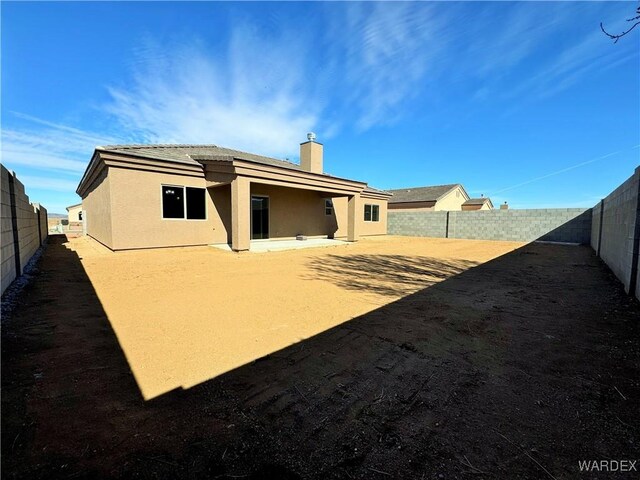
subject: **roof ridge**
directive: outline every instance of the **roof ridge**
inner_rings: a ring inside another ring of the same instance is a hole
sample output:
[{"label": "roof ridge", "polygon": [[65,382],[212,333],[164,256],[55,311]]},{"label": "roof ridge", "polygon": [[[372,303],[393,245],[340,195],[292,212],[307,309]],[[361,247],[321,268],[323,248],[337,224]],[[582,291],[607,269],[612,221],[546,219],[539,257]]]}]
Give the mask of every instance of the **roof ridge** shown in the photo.
[{"label": "roof ridge", "polygon": [[408,187],[393,189],[389,189],[386,191],[403,190],[411,190],[429,188],[448,187],[452,187],[457,186],[462,184],[458,183],[453,183],[451,184],[431,185],[412,187]]},{"label": "roof ridge", "polygon": [[[245,151],[213,144],[117,144],[113,145],[96,146],[96,149],[108,150],[110,149],[127,150],[150,149],[179,148],[217,148],[248,155],[255,156],[278,161],[290,164],[290,165],[299,166],[299,163],[296,163],[289,160]],[[188,152],[185,156],[191,156]]]},{"label": "roof ridge", "polygon": [[96,147],[103,149],[135,149],[174,148],[195,148],[199,147],[208,148],[224,148],[214,144],[115,144],[113,145],[107,145]]}]

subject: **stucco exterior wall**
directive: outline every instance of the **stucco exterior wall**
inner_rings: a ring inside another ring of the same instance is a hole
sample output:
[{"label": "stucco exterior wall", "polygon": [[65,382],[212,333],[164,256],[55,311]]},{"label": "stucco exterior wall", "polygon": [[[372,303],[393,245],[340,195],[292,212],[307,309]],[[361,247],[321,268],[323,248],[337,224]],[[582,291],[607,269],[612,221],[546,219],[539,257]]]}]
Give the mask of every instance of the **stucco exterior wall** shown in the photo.
[{"label": "stucco exterior wall", "polygon": [[[388,213],[386,201],[382,200],[361,197],[358,208],[359,212],[357,216],[359,235],[365,236],[374,235],[383,235],[387,234]],[[336,238],[347,238],[348,212],[348,199],[344,197],[333,198],[338,228],[335,234]],[[364,204],[379,205],[379,222],[374,222],[364,221]]]},{"label": "stucco exterior wall", "polygon": [[335,214],[329,216],[325,215],[325,199],[318,192],[256,183],[251,183],[251,195],[261,195],[269,197],[269,235],[270,239],[287,238],[292,238],[299,234],[310,236],[323,236],[335,234],[338,228],[338,224]]},{"label": "stucco exterior wall", "polygon": [[71,222],[82,222],[82,220],[80,217],[83,207],[82,205],[78,205],[68,209],[68,221]]},{"label": "stucco exterior wall", "polygon": [[434,209],[436,211],[458,211],[462,210],[462,203],[468,200],[468,197],[463,193],[462,189],[458,186],[436,202]]},{"label": "stucco exterior wall", "polygon": [[[83,200],[88,235],[114,250],[231,243],[231,186],[227,184],[208,188],[206,196],[206,220],[162,219],[162,185],[206,188],[207,182],[203,173],[200,177],[192,172],[184,174],[120,168],[111,166],[102,171]],[[274,239],[292,238],[297,235],[346,237],[348,233],[348,210],[346,197],[334,198],[334,211],[332,215],[325,215],[325,197],[319,192],[252,182],[250,186],[250,195],[263,195],[269,197],[269,238]],[[362,198],[358,207],[361,212],[357,215],[359,235],[373,235],[386,234],[387,220],[386,200]],[[379,222],[364,222],[364,207],[365,203],[379,205]],[[247,219],[252,214],[247,210]]]},{"label": "stucco exterior wall", "polygon": [[[115,250],[127,249],[198,245],[228,242],[228,236],[226,226],[213,202],[212,195],[216,195],[216,189],[208,189],[205,196],[206,204],[206,220],[166,219],[162,218],[162,185],[206,188],[204,176],[199,177],[111,167],[109,173],[109,184],[111,195],[112,239],[110,247]],[[88,225],[91,225],[91,217],[87,214]]]},{"label": "stucco exterior wall", "polygon": [[491,210],[491,209],[488,203],[484,203],[480,205],[462,205],[461,208],[464,211],[468,211],[487,210]]},{"label": "stucco exterior wall", "polygon": [[111,179],[111,174],[106,167],[94,181],[90,187],[87,194],[83,200],[83,207],[85,211],[85,222],[87,235],[88,235],[110,248],[113,248],[112,227],[111,189],[110,185]]}]

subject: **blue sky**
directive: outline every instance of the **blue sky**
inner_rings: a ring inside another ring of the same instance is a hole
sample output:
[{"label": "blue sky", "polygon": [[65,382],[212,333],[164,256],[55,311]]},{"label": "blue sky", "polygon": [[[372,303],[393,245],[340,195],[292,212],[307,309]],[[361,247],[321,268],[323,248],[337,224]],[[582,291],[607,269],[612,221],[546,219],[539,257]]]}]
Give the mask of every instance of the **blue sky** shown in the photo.
[{"label": "blue sky", "polygon": [[22,3],[2,2],[2,162],[24,182],[32,199],[59,213],[79,200],[74,191],[96,145],[119,143],[210,143],[298,161],[298,146],[312,130],[325,145],[325,170],[330,174],[366,181],[380,189],[462,182],[472,196],[490,195],[496,204],[506,200],[515,208],[592,206],[631,174],[640,161],[640,30],[614,44],[598,30],[601,20],[612,32],[626,28],[625,19],[633,16],[636,2],[486,2],[346,3],[116,2]]}]

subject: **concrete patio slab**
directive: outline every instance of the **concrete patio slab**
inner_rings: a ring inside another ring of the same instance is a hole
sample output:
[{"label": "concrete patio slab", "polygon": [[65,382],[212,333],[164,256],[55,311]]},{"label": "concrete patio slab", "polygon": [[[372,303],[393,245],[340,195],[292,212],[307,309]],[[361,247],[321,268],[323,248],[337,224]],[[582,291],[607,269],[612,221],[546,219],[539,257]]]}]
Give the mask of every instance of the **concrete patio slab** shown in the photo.
[{"label": "concrete patio slab", "polygon": [[[329,247],[349,244],[349,242],[340,240],[317,238],[316,239],[298,240],[255,240],[251,242],[249,251],[253,253],[260,253],[278,251],[323,247]],[[214,244],[209,246],[226,251],[232,251],[230,245],[226,244]]]}]

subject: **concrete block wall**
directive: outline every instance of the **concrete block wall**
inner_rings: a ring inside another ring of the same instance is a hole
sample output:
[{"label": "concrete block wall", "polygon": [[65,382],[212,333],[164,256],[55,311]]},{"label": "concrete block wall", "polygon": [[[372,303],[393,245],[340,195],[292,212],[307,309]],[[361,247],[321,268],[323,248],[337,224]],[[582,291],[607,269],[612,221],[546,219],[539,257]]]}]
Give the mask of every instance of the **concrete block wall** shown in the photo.
[{"label": "concrete block wall", "polygon": [[591,235],[591,209],[568,208],[540,209],[436,212],[429,211],[411,212],[397,212],[389,211],[389,234],[446,238],[497,240],[524,241],[540,240],[589,244]]},{"label": "concrete block wall", "polygon": [[428,237],[445,238],[447,229],[447,212],[443,211],[418,211],[414,212],[408,211],[400,211],[388,210],[388,234],[399,235]]},{"label": "concrete block wall", "polygon": [[596,252],[622,282],[627,292],[640,300],[640,256],[638,252],[640,245],[640,167],[637,167],[634,174],[594,207],[593,212],[594,222],[592,230],[591,245]]},{"label": "concrete block wall", "polygon": [[496,240],[531,241],[538,240],[589,244],[591,231],[591,209],[569,208],[554,209],[493,210],[487,211],[456,211],[450,212],[449,226],[449,238],[483,239]]},{"label": "concrete block wall", "polygon": [[47,237],[47,210],[39,204],[31,204],[25,192],[24,185],[2,165],[0,171],[1,178],[0,247],[0,273],[1,293],[5,290],[17,276],[21,275],[28,262]]}]

